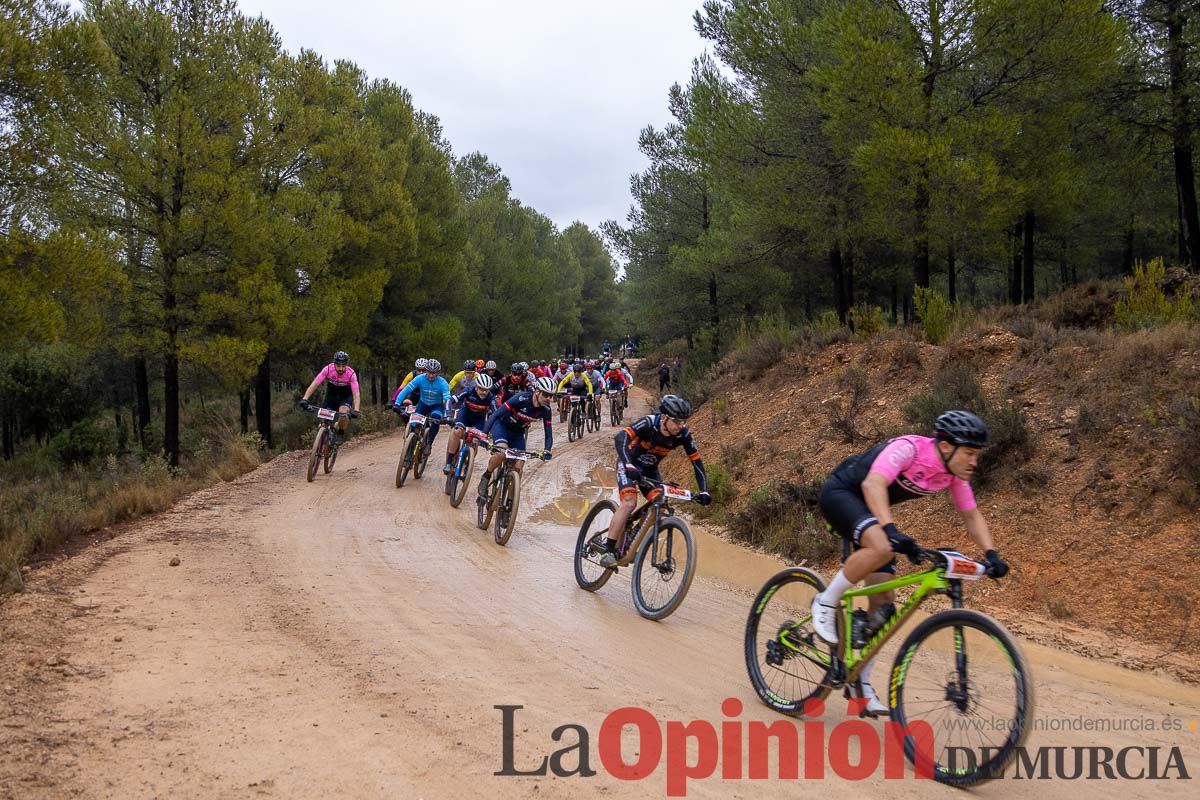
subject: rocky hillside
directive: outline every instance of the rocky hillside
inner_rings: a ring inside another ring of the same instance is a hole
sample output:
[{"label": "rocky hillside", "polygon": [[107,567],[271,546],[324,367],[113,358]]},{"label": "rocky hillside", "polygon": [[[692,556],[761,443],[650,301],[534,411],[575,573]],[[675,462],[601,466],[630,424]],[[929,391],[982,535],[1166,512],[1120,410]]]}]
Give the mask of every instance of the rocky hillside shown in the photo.
[{"label": "rocky hillside", "polygon": [[[1003,555],[1015,569],[1001,585],[986,580],[971,593],[970,604],[1000,616],[1024,634],[1134,666],[1163,669],[1194,680],[1200,675],[1192,663],[1200,652],[1200,586],[1193,549],[1200,517],[1200,330],[1186,324],[1122,334],[1109,327],[1073,328],[1081,308],[1097,299],[1080,295],[1027,311],[998,311],[960,328],[943,347],[921,343],[905,330],[885,329],[866,342],[843,333],[818,342],[806,337],[772,356],[773,345],[753,342],[717,366],[691,392],[708,395],[691,425],[707,459],[731,477],[732,493],[711,517],[732,536],[798,560],[807,558],[829,572],[837,566],[835,543],[812,512],[818,484],[841,459],[899,432],[926,432],[932,416],[945,406],[970,405],[981,408],[1001,443],[977,484],[977,495]],[[941,497],[900,505],[896,515],[901,528],[928,545],[972,548],[947,498]],[[687,480],[687,464],[674,463],[675,477]],[[651,358],[643,384],[650,385]]]}]

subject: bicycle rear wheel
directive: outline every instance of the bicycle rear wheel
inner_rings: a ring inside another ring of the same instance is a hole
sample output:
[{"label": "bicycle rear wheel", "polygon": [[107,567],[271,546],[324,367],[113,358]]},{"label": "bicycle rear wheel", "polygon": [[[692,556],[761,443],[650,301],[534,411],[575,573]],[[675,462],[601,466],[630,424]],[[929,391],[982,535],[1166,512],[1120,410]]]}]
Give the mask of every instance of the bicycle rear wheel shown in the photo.
[{"label": "bicycle rear wheel", "polygon": [[326,475],[331,472],[337,457],[339,446],[334,442],[329,442],[326,447],[323,462],[323,470]]},{"label": "bicycle rear wheel", "polygon": [[324,426],[319,426],[311,449],[310,457],[308,461],[306,477],[307,481],[311,482],[314,480],[322,455],[321,451],[324,434]]},{"label": "bicycle rear wheel", "polygon": [[599,558],[593,553],[593,545],[600,546],[606,537],[612,517],[617,508],[617,504],[608,498],[595,504],[584,519],[577,538],[574,556],[574,572],[577,583],[582,589],[594,592],[603,586],[614,572],[599,565]]},{"label": "bicycle rear wheel", "polygon": [[908,635],[898,652],[889,683],[892,719],[904,726],[928,726],[929,736],[904,735],[904,751],[920,774],[933,777],[939,782],[958,787],[973,786],[1001,776],[1026,738],[1034,706],[1033,686],[1028,666],[1018,645],[1000,624],[987,615],[965,609],[951,609],[927,618]]},{"label": "bicycle rear wheel", "polygon": [[460,446],[460,452],[455,464],[455,469],[451,472],[449,492],[451,507],[458,508],[465,496],[469,486],[473,461],[474,449],[463,442]]},{"label": "bicycle rear wheel", "polygon": [[423,476],[429,456],[429,441],[428,428],[418,439],[418,452],[414,455],[413,466],[413,473],[415,478],[419,479]]},{"label": "bicycle rear wheel", "polygon": [[749,679],[762,702],[777,711],[787,714],[801,714],[806,700],[826,698],[832,687],[833,658],[836,646],[827,644],[817,636],[811,625],[811,603],[814,596],[825,589],[824,581],[815,573],[800,566],[780,571],[764,585],[753,602],[746,624],[744,640],[744,654]]},{"label": "bicycle rear wheel", "polygon": [[615,428],[618,424],[619,420],[617,410],[617,402],[614,400],[610,402],[610,424]]},{"label": "bicycle rear wheel", "polygon": [[674,612],[684,600],[694,577],[697,555],[694,537],[685,523],[674,516],[660,520],[658,531],[645,537],[634,559],[632,581],[634,605],[640,615],[650,620],[662,620]]},{"label": "bicycle rear wheel", "polygon": [[520,501],[521,473],[515,470],[510,470],[506,473],[503,486],[499,492],[498,501],[495,505],[494,522],[494,537],[496,542],[501,545],[505,545],[515,529]]}]

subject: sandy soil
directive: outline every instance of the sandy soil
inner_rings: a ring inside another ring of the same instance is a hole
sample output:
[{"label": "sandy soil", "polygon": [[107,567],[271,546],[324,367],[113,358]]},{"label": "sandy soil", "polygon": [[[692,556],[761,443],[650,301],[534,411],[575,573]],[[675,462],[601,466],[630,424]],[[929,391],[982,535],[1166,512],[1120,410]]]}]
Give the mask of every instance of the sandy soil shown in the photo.
[{"label": "sandy soil", "polygon": [[[28,590],[0,606],[0,798],[280,797],[497,798],[574,797],[586,792],[615,797],[665,796],[664,766],[642,781],[619,781],[603,771],[596,750],[601,722],[610,711],[625,705],[646,707],[660,720],[722,720],[721,702],[730,696],[744,703],[741,721],[781,719],[756,702],[742,662],[742,632],[750,596],[779,563],[700,534],[700,574],[682,608],[662,624],[642,620],[631,607],[628,577],[620,574],[595,596],[576,588],[570,561],[578,522],[592,500],[608,494],[611,437],[608,428],[571,445],[563,434],[554,460],[528,468],[520,524],[506,548],[474,528],[472,503],[450,509],[435,469],[398,491],[392,481],[402,442],[398,435],[355,443],[343,452],[333,473],[306,484],[300,454],[283,456],[234,482],[197,493],[168,512],[99,536],[93,545],[28,575]],[[1200,772],[1200,688],[1025,643],[1037,686],[1038,719],[1174,720],[1175,730],[1033,733],[1029,745],[1179,746],[1190,773]],[[827,797],[953,797],[955,790],[912,780],[843,780],[829,777],[790,788],[777,780],[698,780],[687,784],[689,797],[742,797],[816,791]],[[525,706],[516,716],[516,766],[525,769],[567,743],[549,738],[556,726],[574,722],[590,730],[592,778],[496,777],[502,765],[503,704]],[[1087,781],[1091,799],[1195,795],[1191,781]],[[981,797],[1079,796],[1083,782],[1002,780],[976,790]],[[844,718],[837,706],[825,715],[830,725]]]}]

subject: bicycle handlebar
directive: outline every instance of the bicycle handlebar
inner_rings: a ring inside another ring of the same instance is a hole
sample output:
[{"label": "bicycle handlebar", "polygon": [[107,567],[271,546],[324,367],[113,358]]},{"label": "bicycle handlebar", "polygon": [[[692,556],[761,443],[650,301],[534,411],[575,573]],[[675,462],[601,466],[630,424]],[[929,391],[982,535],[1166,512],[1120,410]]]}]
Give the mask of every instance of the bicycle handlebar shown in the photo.
[{"label": "bicycle handlebar", "polygon": [[[948,562],[947,558],[941,550],[918,547],[913,554],[908,555],[910,562],[915,565],[923,563],[928,563],[935,566],[948,566]],[[999,579],[995,574],[992,566],[983,561],[977,561],[985,566],[985,570],[984,575],[998,581]]]}]

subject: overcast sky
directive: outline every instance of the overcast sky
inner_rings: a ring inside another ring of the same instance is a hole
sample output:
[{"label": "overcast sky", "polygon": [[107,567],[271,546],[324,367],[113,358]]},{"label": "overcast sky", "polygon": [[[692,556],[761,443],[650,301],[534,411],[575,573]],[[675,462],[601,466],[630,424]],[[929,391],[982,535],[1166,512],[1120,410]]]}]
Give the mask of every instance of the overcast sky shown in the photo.
[{"label": "overcast sky", "polygon": [[635,142],[644,125],[668,123],[667,93],[671,83],[688,81],[692,60],[704,50],[704,43],[693,30],[691,16],[703,0],[610,0],[588,3],[565,0],[421,0],[238,0],[245,13],[263,15],[275,26],[289,52],[305,47],[319,52],[329,62],[342,57],[359,64],[372,78],[384,77],[410,90],[416,107],[439,117],[457,156],[476,150],[486,153],[509,176],[515,197],[551,218],[561,229],[578,219],[595,229],[607,218],[624,220],[630,201],[627,178],[647,165]]}]

